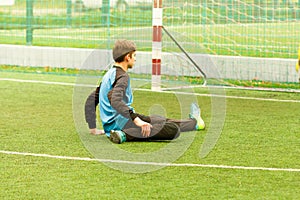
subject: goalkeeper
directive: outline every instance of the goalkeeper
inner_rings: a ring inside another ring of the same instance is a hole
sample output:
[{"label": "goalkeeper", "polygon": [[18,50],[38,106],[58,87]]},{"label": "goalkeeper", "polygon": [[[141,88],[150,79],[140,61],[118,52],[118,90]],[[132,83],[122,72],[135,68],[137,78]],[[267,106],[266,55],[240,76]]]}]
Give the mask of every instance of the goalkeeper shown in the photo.
[{"label": "goalkeeper", "polygon": [[[112,142],[121,144],[126,141],[172,140],[178,137],[181,132],[205,129],[205,125],[200,115],[200,110],[197,104],[193,103],[191,106],[191,112],[189,118],[181,120],[175,119],[169,119],[162,116],[146,116],[135,112],[134,108],[130,105],[133,103],[133,96],[130,84],[130,78],[127,70],[133,68],[136,60],[136,46],[132,41],[124,40],[117,40],[112,51],[115,62],[114,66],[104,75],[102,82],[96,90],[90,94],[85,103],[85,117],[92,134],[106,134]],[[104,131],[96,129],[96,117],[95,110],[98,104],[99,104],[100,115]]]}]

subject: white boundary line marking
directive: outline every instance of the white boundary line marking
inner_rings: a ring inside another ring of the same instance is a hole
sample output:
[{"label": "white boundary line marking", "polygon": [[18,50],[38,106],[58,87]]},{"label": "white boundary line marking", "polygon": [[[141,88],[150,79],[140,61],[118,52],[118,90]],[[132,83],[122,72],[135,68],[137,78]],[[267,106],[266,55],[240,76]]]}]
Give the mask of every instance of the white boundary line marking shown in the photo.
[{"label": "white boundary line marking", "polygon": [[[59,82],[46,81],[32,80],[15,79],[11,78],[0,78],[0,81],[9,81],[27,83],[37,83],[44,84],[57,85],[70,86],[89,87],[96,88],[96,85],[82,84],[73,83]],[[265,98],[249,97],[230,96],[226,95],[222,95],[206,94],[199,94],[195,93],[197,94],[192,94],[197,96],[214,97],[226,98],[235,99],[242,99],[251,100],[264,101],[283,102],[296,103],[300,103],[300,100],[290,100]],[[143,91],[147,91],[163,93],[169,93],[173,94],[175,92],[171,91],[152,91],[148,89],[135,89],[133,90]],[[177,92],[175,93],[182,94],[191,94],[189,93],[181,92]]]},{"label": "white boundary line marking", "polygon": [[134,161],[118,160],[104,159],[100,159],[85,157],[80,157],[62,156],[58,156],[46,154],[40,154],[21,152],[16,152],[10,151],[0,150],[0,153],[10,155],[18,155],[27,156],[40,157],[47,158],[60,159],[67,160],[88,161],[100,162],[109,163],[117,163],[121,164],[140,165],[150,165],[155,166],[176,167],[191,167],[212,168],[231,169],[248,170],[252,170],[273,171],[277,171],[296,172],[300,172],[300,169],[286,168],[278,168],[258,167],[236,166],[221,165],[209,164],[204,164],[182,163],[166,163],[150,162]]}]

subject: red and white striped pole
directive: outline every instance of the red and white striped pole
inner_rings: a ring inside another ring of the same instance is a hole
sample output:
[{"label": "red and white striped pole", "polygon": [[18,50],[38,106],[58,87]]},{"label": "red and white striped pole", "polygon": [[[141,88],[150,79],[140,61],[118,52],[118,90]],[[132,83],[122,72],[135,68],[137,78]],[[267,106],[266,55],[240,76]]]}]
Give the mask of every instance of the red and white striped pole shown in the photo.
[{"label": "red and white striped pole", "polygon": [[161,88],[161,69],[162,39],[162,21],[163,13],[162,4],[162,0],[154,0],[153,3],[153,14],[152,19],[153,31],[152,52],[152,85],[151,89],[155,91],[160,90]]}]

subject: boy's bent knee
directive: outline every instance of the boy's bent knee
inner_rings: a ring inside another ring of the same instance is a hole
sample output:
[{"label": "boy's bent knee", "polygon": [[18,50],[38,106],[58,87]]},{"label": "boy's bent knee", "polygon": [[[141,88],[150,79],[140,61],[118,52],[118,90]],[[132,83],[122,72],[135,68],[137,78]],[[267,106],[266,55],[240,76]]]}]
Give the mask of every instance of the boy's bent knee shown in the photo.
[{"label": "boy's bent knee", "polygon": [[161,130],[159,135],[160,135],[165,139],[172,140],[178,138],[180,134],[180,129],[178,125],[172,122],[166,122],[163,127],[162,130]]},{"label": "boy's bent knee", "polygon": [[174,139],[178,138],[180,134],[180,127],[175,123],[170,123],[170,125],[169,125],[172,130],[171,133],[173,133],[174,137],[172,138]]}]

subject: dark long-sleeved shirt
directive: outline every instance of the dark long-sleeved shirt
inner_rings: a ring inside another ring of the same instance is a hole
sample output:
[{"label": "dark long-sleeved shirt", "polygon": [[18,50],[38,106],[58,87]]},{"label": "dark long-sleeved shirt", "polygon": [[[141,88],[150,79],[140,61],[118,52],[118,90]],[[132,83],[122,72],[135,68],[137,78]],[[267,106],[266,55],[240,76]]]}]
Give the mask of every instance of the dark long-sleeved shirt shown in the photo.
[{"label": "dark long-sleeved shirt", "polygon": [[133,100],[132,91],[130,85],[130,79],[127,73],[120,67],[115,66],[109,70],[103,78],[102,82],[98,88],[90,94],[86,101],[85,106],[85,117],[90,129],[96,128],[96,108],[100,101],[100,107],[99,105],[101,119],[105,133],[109,136],[110,130],[121,130],[129,119],[134,120],[137,116],[134,110],[131,106]]},{"label": "dark long-sleeved shirt", "polygon": [[102,124],[105,132],[108,137],[111,130],[121,130],[130,119],[134,119],[136,116],[133,107],[130,106],[133,102],[133,96],[130,81],[129,75],[121,67],[115,66],[109,70],[103,77],[99,93],[99,99],[100,105],[99,107]]}]

